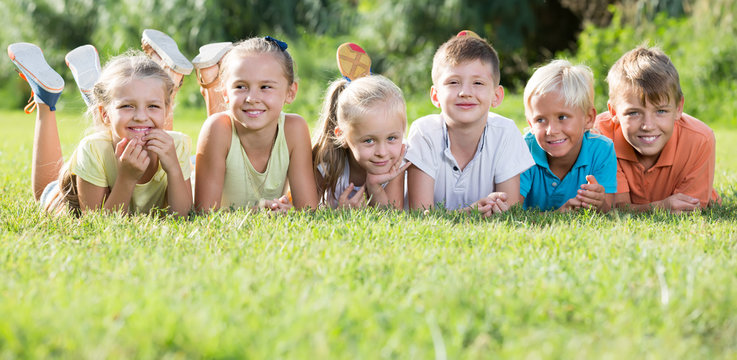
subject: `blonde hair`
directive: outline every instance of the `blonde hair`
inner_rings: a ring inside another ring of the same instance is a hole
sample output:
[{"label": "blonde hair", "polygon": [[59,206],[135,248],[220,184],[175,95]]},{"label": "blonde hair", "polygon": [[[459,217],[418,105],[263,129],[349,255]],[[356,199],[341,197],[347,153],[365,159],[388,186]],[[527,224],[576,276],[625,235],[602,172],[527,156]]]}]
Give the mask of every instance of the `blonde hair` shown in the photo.
[{"label": "blonde hair", "polygon": [[[172,95],[174,88],[174,83],[165,71],[155,62],[139,51],[129,51],[121,55],[114,57],[106,64],[93,88],[92,95],[92,104],[88,107],[87,114],[92,118],[94,128],[110,130],[111,123],[101,114],[100,107],[107,107],[112,103],[115,89],[128,84],[131,80],[152,78],[160,80],[164,91],[164,98],[167,111],[171,110]],[[81,214],[76,183],[76,175],[72,174],[68,161],[62,168],[58,179],[60,192],[46,204],[46,210],[55,213],[62,213],[67,210],[76,215]]]},{"label": "blonde hair", "polygon": [[607,79],[609,86],[609,96],[610,102],[615,103],[619,99],[619,95],[629,91],[635,91],[638,95],[642,104],[649,102],[657,105],[674,100],[676,104],[682,100],[683,96],[678,73],[670,59],[660,48],[639,46],[621,56],[608,72]]},{"label": "blonde hair", "polygon": [[470,61],[478,60],[490,66],[495,85],[498,85],[500,81],[500,64],[497,52],[486,40],[472,36],[454,36],[439,47],[434,55],[433,60],[431,76],[434,84],[436,84],[441,73],[442,67],[449,66],[455,66]]},{"label": "blonde hair", "polygon": [[334,189],[340,176],[344,170],[345,160],[350,156],[349,151],[346,147],[346,130],[339,134],[335,132],[336,127],[343,129],[349,129],[354,125],[368,116],[375,105],[384,104],[388,107],[389,113],[397,114],[405,120],[404,124],[406,129],[406,107],[402,92],[392,81],[380,75],[370,75],[350,81],[339,79],[332,82],[327,90],[320,117],[320,127],[313,140],[312,156],[315,175],[319,174],[318,166],[321,166],[324,174],[322,181],[317,181],[319,199],[327,195],[331,197],[335,196]]},{"label": "blonde hair", "polygon": [[528,114],[531,106],[531,100],[533,96],[540,96],[554,92],[558,92],[565,102],[566,106],[579,108],[586,114],[594,105],[594,95],[593,74],[590,68],[584,65],[574,65],[566,60],[554,60],[536,70],[527,83],[524,90],[524,97],[525,113]]}]

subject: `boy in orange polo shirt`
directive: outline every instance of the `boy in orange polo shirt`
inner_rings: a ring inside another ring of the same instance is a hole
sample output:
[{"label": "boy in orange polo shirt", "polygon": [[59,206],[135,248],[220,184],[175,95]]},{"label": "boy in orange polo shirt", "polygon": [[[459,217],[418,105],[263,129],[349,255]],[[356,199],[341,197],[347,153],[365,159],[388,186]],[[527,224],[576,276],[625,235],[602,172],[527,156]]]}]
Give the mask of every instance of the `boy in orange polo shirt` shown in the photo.
[{"label": "boy in orange polo shirt", "polygon": [[613,65],[608,74],[609,92],[608,111],[597,116],[596,127],[600,132],[613,140],[618,164],[617,178],[618,188],[614,200],[615,206],[639,211],[660,208],[676,212],[691,211],[721,201],[713,186],[715,163],[715,140],[713,132],[707,125],[695,118],[683,113],[684,97],[680,86],[678,73],[671,61],[660,49],[639,47],[625,54]]}]

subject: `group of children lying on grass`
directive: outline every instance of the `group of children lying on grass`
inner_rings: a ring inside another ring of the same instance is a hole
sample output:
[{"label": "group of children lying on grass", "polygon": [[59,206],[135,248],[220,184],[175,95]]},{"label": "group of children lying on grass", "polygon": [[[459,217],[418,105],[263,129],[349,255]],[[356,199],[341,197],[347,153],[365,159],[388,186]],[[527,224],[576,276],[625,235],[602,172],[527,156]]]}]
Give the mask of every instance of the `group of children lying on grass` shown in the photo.
[{"label": "group of children lying on grass", "polygon": [[[614,207],[639,211],[660,208],[676,212],[696,210],[721,201],[714,189],[715,139],[711,128],[683,112],[684,99],[677,71],[668,57],[656,48],[639,47],[623,55],[610,69],[608,112],[596,115],[592,72],[588,67],[557,59],[536,70],[524,89],[524,105],[529,131],[522,136],[513,121],[489,111],[501,104],[505,93],[500,83],[499,58],[490,44],[471,31],[463,31],[440,46],[433,59],[431,101],[441,112],[414,120],[405,143],[406,107],[401,90],[390,79],[370,73],[371,59],[360,46],[348,42],[337,49],[337,61],[342,76],[329,85],[324,101],[319,126],[311,141],[307,123],[300,115],[283,113],[283,106],[292,102],[297,93],[293,61],[284,42],[268,37],[204,45],[190,63],[170,37],[156,30],[144,30],[142,41],[144,53],[131,51],[110,60],[102,70],[96,48],[85,44],[65,56],[95,126],[67,160],[63,160],[54,109],[64,85],[62,77],[47,64],[40,49],[31,43],[15,43],[8,46],[8,54],[34,93],[28,113],[37,107],[32,166],[32,184],[35,197],[48,212],[78,214],[99,209],[141,214],[160,208],[177,215],[233,208],[264,209],[283,212],[292,209],[383,207],[426,209],[440,206],[453,211],[477,211],[485,216],[506,211],[517,203],[527,209],[567,211],[590,207],[605,212]],[[194,67],[208,111],[192,162],[189,137],[173,130],[173,100],[184,78]]]}]

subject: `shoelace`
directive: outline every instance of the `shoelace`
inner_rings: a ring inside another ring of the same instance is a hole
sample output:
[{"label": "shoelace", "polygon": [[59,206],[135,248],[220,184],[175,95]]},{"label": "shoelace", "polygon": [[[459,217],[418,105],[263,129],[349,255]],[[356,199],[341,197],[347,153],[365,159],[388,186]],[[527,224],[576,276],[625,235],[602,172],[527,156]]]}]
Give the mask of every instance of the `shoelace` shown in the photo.
[{"label": "shoelace", "polygon": [[[32,89],[31,91],[31,95],[28,101],[28,103],[24,108],[24,112],[27,114],[31,114],[37,108],[37,104],[35,100],[35,95]],[[18,72],[19,75],[23,80],[28,81],[26,77],[20,72]]]}]

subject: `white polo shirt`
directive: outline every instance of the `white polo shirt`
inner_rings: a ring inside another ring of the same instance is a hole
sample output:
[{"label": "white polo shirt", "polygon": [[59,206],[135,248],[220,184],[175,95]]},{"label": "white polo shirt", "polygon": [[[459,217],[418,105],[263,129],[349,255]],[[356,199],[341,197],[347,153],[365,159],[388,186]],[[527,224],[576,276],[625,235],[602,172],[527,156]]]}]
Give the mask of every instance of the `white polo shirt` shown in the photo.
[{"label": "white polo shirt", "polygon": [[495,191],[495,184],[504,182],[528,169],[535,164],[521,133],[512,120],[490,112],[475,155],[462,171],[451,152],[447,126],[441,114],[428,115],[414,121],[410,127],[406,159],[434,179],[434,204],[444,204],[446,209],[454,210],[468,206],[480,199]]}]

